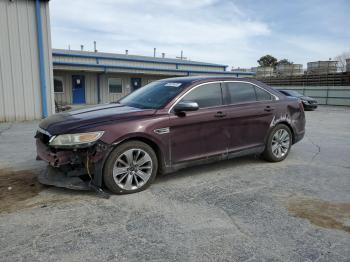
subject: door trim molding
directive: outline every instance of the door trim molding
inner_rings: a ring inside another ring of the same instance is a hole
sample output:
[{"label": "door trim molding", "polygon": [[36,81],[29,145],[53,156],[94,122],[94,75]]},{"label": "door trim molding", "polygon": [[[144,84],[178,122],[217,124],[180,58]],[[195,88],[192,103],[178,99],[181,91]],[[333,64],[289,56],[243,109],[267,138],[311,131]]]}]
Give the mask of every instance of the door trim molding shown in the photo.
[{"label": "door trim molding", "polygon": [[193,160],[185,161],[175,164],[171,164],[171,166],[165,168],[165,173],[168,173],[178,171],[178,170],[194,166],[213,163],[218,162],[224,160],[228,160],[233,158],[245,156],[249,155],[260,154],[264,151],[265,147],[265,145],[256,145],[251,147],[237,150],[227,153],[223,154],[215,155],[208,157]]}]

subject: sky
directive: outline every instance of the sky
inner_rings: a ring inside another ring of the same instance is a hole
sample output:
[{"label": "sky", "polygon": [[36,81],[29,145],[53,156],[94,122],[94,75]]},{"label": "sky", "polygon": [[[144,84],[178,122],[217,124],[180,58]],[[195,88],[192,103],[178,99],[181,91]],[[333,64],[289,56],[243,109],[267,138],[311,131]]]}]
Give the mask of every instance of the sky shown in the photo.
[{"label": "sky", "polygon": [[54,48],[59,48],[79,50],[80,45],[84,45],[84,50],[93,50],[93,41],[97,40],[97,49],[102,52],[124,53],[127,48],[130,54],[139,55],[153,56],[153,48],[156,47],[158,57],[164,52],[166,57],[173,58],[180,55],[182,49],[184,56],[191,60],[217,63],[228,65],[232,67],[249,68],[257,65],[257,61],[262,55],[269,54],[279,59],[285,58],[295,63],[306,65],[308,61],[326,60],[346,51],[350,51],[350,0],[235,0],[108,0],[51,0],[50,5],[52,44]]}]

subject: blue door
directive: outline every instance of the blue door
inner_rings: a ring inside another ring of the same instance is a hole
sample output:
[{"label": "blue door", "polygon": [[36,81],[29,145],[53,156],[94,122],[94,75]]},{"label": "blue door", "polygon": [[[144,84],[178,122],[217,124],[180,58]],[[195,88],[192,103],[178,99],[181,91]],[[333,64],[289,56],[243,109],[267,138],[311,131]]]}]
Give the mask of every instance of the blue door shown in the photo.
[{"label": "blue door", "polygon": [[72,78],[72,90],[73,100],[73,104],[84,104],[85,102],[85,77],[82,75],[73,75]]}]

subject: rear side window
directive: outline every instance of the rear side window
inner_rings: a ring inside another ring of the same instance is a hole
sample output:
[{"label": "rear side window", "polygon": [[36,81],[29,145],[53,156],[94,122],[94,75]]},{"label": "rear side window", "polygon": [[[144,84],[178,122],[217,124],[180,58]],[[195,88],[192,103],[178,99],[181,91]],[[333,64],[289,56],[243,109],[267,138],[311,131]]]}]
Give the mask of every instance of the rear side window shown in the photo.
[{"label": "rear side window", "polygon": [[254,86],[255,88],[257,99],[259,101],[273,100],[272,99],[272,98],[271,94],[264,90],[258,87]]},{"label": "rear side window", "polygon": [[182,100],[183,101],[192,101],[197,102],[200,108],[204,108],[209,107],[218,106],[222,105],[222,95],[221,88],[220,84],[216,83],[218,84],[206,84],[198,87],[193,90],[185,96]]},{"label": "rear side window", "polygon": [[233,83],[227,83],[226,86],[227,93],[226,96],[226,103],[228,104],[232,104],[245,102],[256,101],[256,97],[255,88],[253,85],[246,83],[235,82]]}]

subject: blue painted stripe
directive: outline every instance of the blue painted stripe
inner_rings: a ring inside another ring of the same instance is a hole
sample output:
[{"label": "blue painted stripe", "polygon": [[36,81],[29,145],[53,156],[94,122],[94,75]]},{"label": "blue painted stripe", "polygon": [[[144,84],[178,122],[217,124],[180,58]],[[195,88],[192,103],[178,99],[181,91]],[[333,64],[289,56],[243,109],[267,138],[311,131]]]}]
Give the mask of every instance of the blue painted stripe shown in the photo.
[{"label": "blue painted stripe", "polygon": [[41,97],[42,111],[42,115],[44,118],[48,116],[47,107],[46,86],[45,66],[44,55],[43,39],[42,32],[42,22],[40,6],[40,0],[36,0],[35,5],[36,18],[37,38],[38,45],[39,59],[39,65],[40,85]]},{"label": "blue painted stripe", "polygon": [[207,73],[216,74],[233,75],[231,76],[240,75],[255,75],[255,73],[244,72],[224,71],[210,71],[194,70],[190,70],[168,69],[162,69],[152,68],[138,67],[126,66],[122,66],[103,64],[93,64],[83,63],[71,62],[55,61],[54,60],[53,65],[61,65],[77,67],[83,67],[102,68],[105,70],[109,68],[123,69],[132,70],[156,71],[166,72],[183,73],[187,74],[194,73]]},{"label": "blue painted stripe", "polygon": [[218,64],[218,65],[203,63],[199,63],[191,62],[189,61],[185,63],[174,61],[175,62],[167,61],[159,61],[150,59],[132,58],[115,57],[107,56],[92,54],[70,54],[57,51],[53,51],[52,54],[54,56],[74,57],[85,58],[94,58],[98,59],[115,60],[125,61],[142,62],[152,63],[163,64],[173,64],[177,66],[180,65],[204,66],[211,67],[221,67],[225,69],[229,66],[228,65],[224,65]]}]

